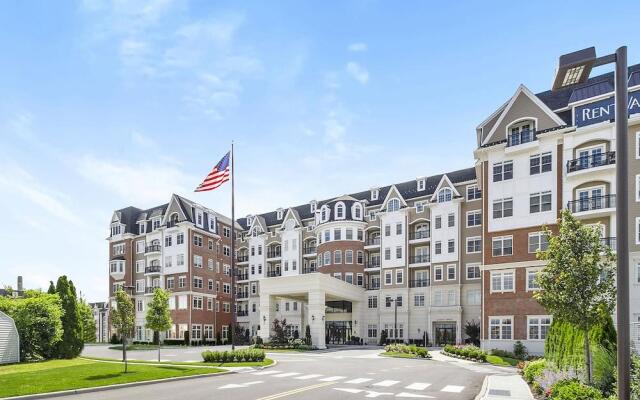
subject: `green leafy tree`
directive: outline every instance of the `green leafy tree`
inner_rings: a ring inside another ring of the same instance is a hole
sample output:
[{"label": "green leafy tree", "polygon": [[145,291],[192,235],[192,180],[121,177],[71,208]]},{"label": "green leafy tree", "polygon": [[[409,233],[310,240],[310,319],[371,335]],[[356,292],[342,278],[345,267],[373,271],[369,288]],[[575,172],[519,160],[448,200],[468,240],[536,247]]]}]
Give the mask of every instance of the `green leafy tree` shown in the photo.
[{"label": "green leafy tree", "polygon": [[[153,297],[147,308],[145,327],[152,330],[159,336],[159,332],[171,329],[172,325],[172,321],[169,309],[169,292],[166,291],[160,288],[156,288],[154,291]],[[158,340],[158,362],[160,362],[161,340]]]},{"label": "green leafy tree", "polygon": [[122,340],[123,360],[125,367],[125,374],[127,371],[127,354],[126,356],[127,338],[132,337],[135,324],[135,311],[133,302],[129,295],[125,293],[121,288],[115,294],[116,305],[114,309],[110,310],[112,321],[112,326],[117,330],[120,335]]},{"label": "green leafy tree", "polygon": [[312,346],[312,339],[311,335],[310,326],[308,325],[306,325],[305,332],[305,343],[310,346],[311,344]]},{"label": "green leafy tree", "polygon": [[465,332],[466,335],[469,336],[470,340],[474,345],[477,345],[481,342],[479,341],[480,335],[480,324],[474,320],[470,321],[467,321],[464,328]]},{"label": "green leafy tree", "polygon": [[62,321],[63,331],[62,341],[58,344],[58,357],[68,359],[76,357],[80,354],[84,346],[81,317],[78,305],[77,295],[72,281],[68,280],[66,276],[62,276],[58,278],[56,286],[56,291],[60,299],[63,311]]},{"label": "green leafy tree", "polygon": [[50,294],[55,294],[56,292],[56,287],[52,280],[51,282],[50,280],[50,284],[47,293]]},{"label": "green leafy tree", "polygon": [[19,299],[0,297],[0,310],[13,318],[20,338],[20,355],[21,361],[48,359],[54,357],[57,353],[58,344],[61,340],[63,332],[61,318],[63,313],[60,300],[57,295],[41,295],[41,296]]},{"label": "green leafy tree", "polygon": [[614,263],[615,259],[612,250],[600,241],[600,230],[580,224],[568,210],[564,210],[558,223],[559,230],[557,235],[546,229],[549,245],[546,251],[538,252],[538,258],[548,262],[538,275],[537,280],[541,290],[533,294],[539,303],[555,316],[554,318],[573,324],[584,333],[585,369],[588,383],[592,383],[592,371],[591,348],[589,337],[590,328],[602,322],[614,310],[615,300]]},{"label": "green leafy tree", "polygon": [[96,325],[92,310],[90,306],[88,305],[84,299],[80,299],[78,303],[82,327],[83,335],[83,343],[92,343],[96,342]]}]

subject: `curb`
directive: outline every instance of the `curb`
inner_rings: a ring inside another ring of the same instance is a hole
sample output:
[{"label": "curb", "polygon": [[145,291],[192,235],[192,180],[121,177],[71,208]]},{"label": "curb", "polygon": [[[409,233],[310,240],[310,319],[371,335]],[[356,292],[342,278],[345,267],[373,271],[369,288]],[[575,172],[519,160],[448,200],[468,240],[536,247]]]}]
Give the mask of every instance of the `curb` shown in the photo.
[{"label": "curb", "polygon": [[485,398],[487,393],[488,387],[488,381],[489,377],[488,375],[484,377],[483,383],[481,389],[477,396],[476,396],[474,400],[481,400]]}]

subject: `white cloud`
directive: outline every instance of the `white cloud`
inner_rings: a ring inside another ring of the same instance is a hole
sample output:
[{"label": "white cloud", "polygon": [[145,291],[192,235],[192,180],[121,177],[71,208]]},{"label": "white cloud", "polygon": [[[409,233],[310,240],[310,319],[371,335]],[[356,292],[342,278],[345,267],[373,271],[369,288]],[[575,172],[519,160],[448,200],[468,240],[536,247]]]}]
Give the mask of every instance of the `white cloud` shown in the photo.
[{"label": "white cloud", "polygon": [[353,43],[348,46],[348,50],[352,52],[363,52],[367,51],[368,47],[366,43],[360,42],[357,42]]},{"label": "white cloud", "polygon": [[362,84],[366,84],[369,80],[369,74],[367,70],[356,62],[352,61],[347,63],[346,69],[349,74],[355,79]]}]

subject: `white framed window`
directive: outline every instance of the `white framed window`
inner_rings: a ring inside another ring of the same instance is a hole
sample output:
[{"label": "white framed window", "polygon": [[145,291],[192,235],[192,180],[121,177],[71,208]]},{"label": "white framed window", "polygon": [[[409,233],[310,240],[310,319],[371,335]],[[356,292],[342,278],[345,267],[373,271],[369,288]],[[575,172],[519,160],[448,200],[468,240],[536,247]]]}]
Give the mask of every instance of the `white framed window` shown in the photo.
[{"label": "white framed window", "polygon": [[548,315],[544,315],[540,316],[527,316],[527,340],[545,340],[552,321],[552,317]]},{"label": "white framed window", "polygon": [[385,285],[392,285],[392,271],[385,271]]},{"label": "white framed window", "polygon": [[[145,260],[137,260],[136,263],[136,273],[144,273],[145,271]],[[165,265],[166,267],[166,262]]]},{"label": "white framed window", "polygon": [[467,304],[470,305],[480,305],[481,303],[481,289],[472,289],[467,292]]},{"label": "white framed window", "polygon": [[184,234],[182,233],[178,233],[176,237],[176,244],[179,245],[183,244],[184,242]]},{"label": "white framed window", "polygon": [[402,246],[397,246],[396,249],[396,259],[401,259],[402,257]]},{"label": "white framed window", "polygon": [[200,310],[203,308],[203,297],[201,296],[193,296],[193,309],[197,309]]},{"label": "white framed window", "polygon": [[426,181],[424,178],[421,178],[417,179],[417,191],[421,191],[425,190],[426,185]]},{"label": "white framed window", "polygon": [[193,264],[195,268],[203,268],[203,260],[202,256],[198,255],[194,255]]},{"label": "white framed window", "polygon": [[481,210],[473,210],[475,211],[470,211],[466,213],[467,219],[467,228],[479,226],[481,225],[482,214]]},{"label": "white framed window", "polygon": [[452,239],[448,240],[448,253],[454,253],[455,251],[455,239]]},{"label": "white framed window", "polygon": [[530,214],[535,213],[549,211],[552,209],[552,196],[550,191],[546,191],[544,192],[539,192],[530,194]]},{"label": "white framed window", "polygon": [[334,264],[342,264],[342,252],[341,250],[338,250],[334,251]]},{"label": "white framed window", "polygon": [[353,273],[347,272],[349,273],[345,273],[345,282],[351,284],[353,284]]},{"label": "white framed window", "polygon": [[145,241],[143,240],[139,240],[141,241],[136,241],[136,253],[139,254],[144,253],[145,249]]},{"label": "white framed window", "polygon": [[469,237],[468,239],[467,237],[466,252],[467,254],[480,253],[482,250],[482,241],[481,237]]},{"label": "white framed window", "polygon": [[404,280],[403,277],[404,277],[402,269],[398,269],[397,271],[396,269],[396,284],[403,284]]},{"label": "white framed window", "polygon": [[540,290],[540,287],[537,281],[537,276],[541,270],[541,268],[528,268],[526,271],[526,289],[527,291],[531,291]]},{"label": "white framed window", "polygon": [[424,211],[424,202],[419,201],[421,202],[415,202],[415,208],[417,213],[420,213]]},{"label": "white framed window", "polygon": [[124,243],[121,243],[113,245],[112,249],[113,253],[114,256],[123,255],[125,254],[125,245]]},{"label": "white framed window", "polygon": [[371,189],[371,200],[376,201],[374,200],[378,200],[379,196],[379,190],[377,189]]},{"label": "white framed window", "polygon": [[636,217],[635,222],[636,229],[635,230],[635,237],[636,245],[640,245],[640,217]]},{"label": "white framed window", "polygon": [[452,190],[449,188],[443,188],[438,191],[437,201],[438,203],[447,202],[452,200],[453,194]]},{"label": "white framed window", "polygon": [[328,251],[327,251],[323,253],[323,265],[330,265],[331,263],[331,253]]},{"label": "white framed window", "polygon": [[451,265],[447,265],[447,280],[455,280],[456,278],[456,265],[454,264],[449,264]]},{"label": "white framed window", "polygon": [[481,191],[476,184],[472,184],[474,185],[469,185],[466,187],[467,201],[469,201],[476,200],[481,198]]},{"label": "white framed window", "polygon": [[545,232],[532,232],[528,234],[528,253],[536,253],[538,250],[543,251],[547,250],[548,246],[548,238]]},{"label": "white framed window", "polygon": [[362,220],[363,211],[362,210],[362,205],[358,203],[356,203],[352,206],[352,210],[353,218],[357,220]]},{"label": "white framed window", "polygon": [[493,207],[493,218],[496,219],[509,217],[513,216],[513,198],[506,198],[502,199],[497,199],[492,202]]},{"label": "white framed window", "polygon": [[136,280],[136,291],[137,293],[141,293],[145,291],[145,280],[143,279],[139,279],[141,280]]},{"label": "white framed window", "polygon": [[530,156],[530,175],[540,174],[546,172],[552,171],[552,156],[551,152],[546,152],[541,154],[537,154]]},{"label": "white framed window", "polygon": [[478,263],[474,263],[472,264],[467,264],[466,267],[466,279],[469,280],[476,280],[481,278],[480,264]]},{"label": "white framed window", "polygon": [[338,219],[344,219],[345,217],[345,207],[344,203],[340,202],[338,202],[335,207],[335,218]]},{"label": "white framed window", "polygon": [[345,253],[345,263],[348,264],[353,264],[353,250],[346,250]]},{"label": "white framed window", "polygon": [[454,227],[455,225],[455,214],[453,213],[449,213],[448,216],[448,227]]},{"label": "white framed window", "polygon": [[434,228],[437,229],[441,229],[442,225],[442,217],[439,215],[435,217],[435,224]]},{"label": "white framed window", "polygon": [[442,281],[443,279],[443,266],[441,265],[436,265],[434,268],[434,281]]},{"label": "white framed window", "polygon": [[511,292],[515,292],[515,270],[502,270],[500,271],[492,271],[491,276],[490,291],[493,293]]},{"label": "white framed window", "polygon": [[424,307],[425,303],[425,295],[423,294],[418,294],[414,295],[414,306],[417,307]]},{"label": "white framed window", "polygon": [[393,198],[388,202],[387,207],[387,212],[394,212],[399,210],[400,208],[400,200],[396,198]]},{"label": "white framed window", "polygon": [[436,241],[435,244],[435,254],[441,254],[442,252],[442,242],[440,241]]},{"label": "white framed window", "polygon": [[513,316],[489,316],[490,340],[511,340],[513,337]]},{"label": "white framed window", "polygon": [[369,309],[373,309],[378,308],[378,297],[376,296],[368,296],[368,307]]},{"label": "white framed window", "polygon": [[499,256],[509,256],[513,254],[513,236],[503,236],[501,237],[496,237],[492,238],[492,256],[496,257]]},{"label": "white framed window", "polygon": [[505,161],[503,162],[493,164],[493,182],[496,182],[513,179],[513,161]]},{"label": "white framed window", "polygon": [[369,324],[367,330],[368,338],[377,338],[377,325],[373,324]]}]

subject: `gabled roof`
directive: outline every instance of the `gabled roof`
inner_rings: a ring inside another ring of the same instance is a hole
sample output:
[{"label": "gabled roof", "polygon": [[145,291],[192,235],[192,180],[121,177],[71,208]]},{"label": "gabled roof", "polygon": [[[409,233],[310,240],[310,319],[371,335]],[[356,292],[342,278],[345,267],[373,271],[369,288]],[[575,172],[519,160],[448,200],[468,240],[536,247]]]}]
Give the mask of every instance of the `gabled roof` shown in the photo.
[{"label": "gabled roof", "polygon": [[438,191],[445,185],[451,189],[455,197],[459,197],[461,195],[460,194],[446,174],[444,174],[441,179],[436,188],[430,200],[431,202],[435,201]]},{"label": "gabled roof", "polygon": [[401,193],[398,190],[395,185],[391,185],[391,186],[387,192],[387,194],[381,206],[382,210],[383,209],[387,207],[387,203],[391,198],[396,196],[398,197],[400,201],[402,206],[406,207],[408,205],[407,204]]}]

